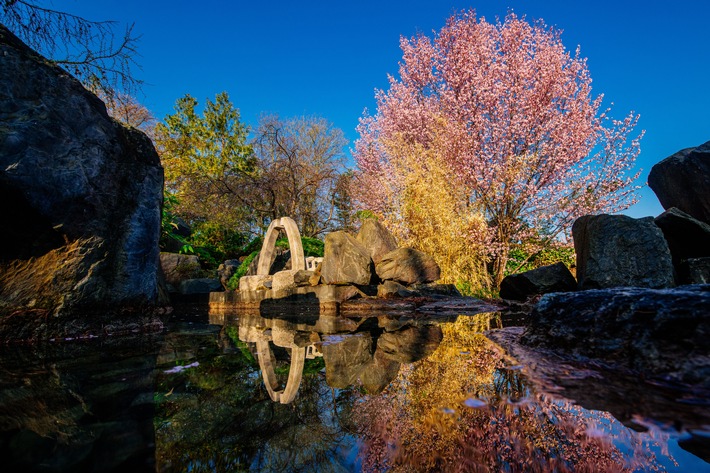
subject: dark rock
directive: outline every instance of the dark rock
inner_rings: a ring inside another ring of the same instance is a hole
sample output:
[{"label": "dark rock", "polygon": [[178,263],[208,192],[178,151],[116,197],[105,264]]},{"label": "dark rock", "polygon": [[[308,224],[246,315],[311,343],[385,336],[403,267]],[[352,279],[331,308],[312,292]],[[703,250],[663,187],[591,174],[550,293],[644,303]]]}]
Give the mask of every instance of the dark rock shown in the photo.
[{"label": "dark rock", "polygon": [[434,282],[440,278],[440,268],[434,259],[430,256],[420,251],[410,248],[399,248],[383,256],[381,260],[376,266],[377,275],[383,280],[393,280],[408,285]]},{"label": "dark rock", "polygon": [[160,255],[160,264],[167,283],[177,288],[183,280],[199,278],[202,274],[199,257],[195,255],[188,255],[173,253],[168,253],[162,252]]},{"label": "dark rock", "polygon": [[520,341],[530,346],[543,347],[599,360],[630,369],[645,375],[710,388],[710,366],[707,361],[710,347],[710,285],[693,285],[670,289],[619,288],[544,295],[530,316],[528,329]]},{"label": "dark rock", "polygon": [[577,290],[577,282],[569,270],[562,262],[554,264],[540,267],[532,270],[517,274],[506,276],[501,283],[500,290],[500,297],[503,299],[523,301],[532,296],[537,295],[555,292],[568,292]]},{"label": "dark rock", "polygon": [[425,325],[423,326],[410,326],[394,332],[387,332],[381,335],[377,342],[377,350],[382,351],[385,356],[400,363],[412,363],[420,360],[428,356],[436,350],[440,344],[443,338],[443,333],[440,326],[436,325]]},{"label": "dark rock", "polygon": [[681,262],[678,271],[679,278],[683,284],[710,284],[710,258],[706,257],[707,258],[690,258]]},{"label": "dark rock", "polygon": [[378,221],[374,219],[366,219],[363,223],[356,237],[356,238],[368,251],[374,263],[377,264],[382,258],[386,254],[394,250],[398,247],[396,240],[386,227]]},{"label": "dark rock", "polygon": [[[655,219],[656,225],[661,228],[670,250],[674,266],[679,276],[682,271],[680,267],[683,260],[690,258],[697,258],[710,257],[710,225],[696,219],[676,208],[670,208]],[[689,280],[679,277],[679,283],[691,282]]]},{"label": "dark rock", "polygon": [[681,150],[653,166],[649,174],[648,183],[657,196],[664,209],[675,207],[697,219],[710,224],[710,161],[710,141],[697,147]]},{"label": "dark rock", "polygon": [[434,297],[446,296],[451,297],[462,297],[462,295],[454,284],[425,283],[426,284],[414,284],[409,286],[409,289],[418,293],[423,296]]},{"label": "dark rock", "polygon": [[160,232],[163,174],[159,158],[149,138],[139,131],[125,127],[108,116],[104,104],[72,77],[31,50],[0,25],[0,205],[4,221],[0,239],[0,313],[8,313],[18,309],[43,308],[57,315],[83,310],[155,304],[158,296],[158,243]]},{"label": "dark rock", "polygon": [[370,284],[374,273],[372,260],[367,249],[352,236],[342,230],[328,234],[325,239],[324,250],[324,258],[321,264],[321,279],[323,284],[346,284],[365,285]]},{"label": "dark rock", "polygon": [[230,259],[232,260],[227,260],[220,264],[217,270],[217,274],[221,284],[226,291],[228,288],[228,283],[231,278],[238,269],[241,264],[238,259]]},{"label": "dark rock", "polygon": [[201,294],[207,294],[211,292],[218,292],[223,291],[222,285],[218,279],[208,278],[198,278],[194,279],[187,279],[180,282],[179,288],[179,292],[184,295]]},{"label": "dark rock", "polygon": [[578,218],[574,223],[572,229],[577,260],[577,278],[580,289],[588,289],[630,286],[655,288],[672,287],[674,282],[672,261],[668,246],[659,227],[655,225],[652,217],[637,219],[621,215],[589,215]]},{"label": "dark rock", "polygon": [[387,299],[387,298],[402,297],[412,297],[418,295],[416,292],[409,290],[402,285],[394,281],[385,281],[377,287],[377,297]]}]

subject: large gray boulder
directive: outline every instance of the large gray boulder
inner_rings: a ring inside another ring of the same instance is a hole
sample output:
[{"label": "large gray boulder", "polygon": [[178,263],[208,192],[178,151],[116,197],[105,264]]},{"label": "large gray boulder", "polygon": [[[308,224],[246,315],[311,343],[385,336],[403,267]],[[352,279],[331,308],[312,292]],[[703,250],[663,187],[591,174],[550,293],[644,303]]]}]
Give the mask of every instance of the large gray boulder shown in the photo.
[{"label": "large gray boulder", "polygon": [[695,148],[684,149],[672,155],[653,166],[649,174],[648,183],[657,196],[664,209],[675,207],[682,211],[703,222],[710,223],[710,141]]},{"label": "large gray boulder", "polygon": [[57,316],[74,312],[156,303],[159,292],[158,273],[163,174],[159,158],[149,138],[137,130],[125,127],[108,116],[104,104],[61,68],[53,66],[0,25],[0,212],[3,216],[0,246],[0,314],[26,309],[42,309]]},{"label": "large gray boulder", "polygon": [[652,217],[637,219],[621,215],[604,215],[589,215],[578,218],[574,223],[572,230],[577,260],[577,277],[580,289],[591,289],[630,286],[657,288],[670,287],[674,285],[673,269],[670,252],[661,230],[654,222]]},{"label": "large gray boulder", "polygon": [[366,219],[363,223],[356,237],[356,238],[369,252],[372,259],[375,264],[379,263],[384,255],[398,248],[396,240],[386,227],[378,221],[374,219]]},{"label": "large gray boulder", "polygon": [[346,284],[365,285],[370,284],[374,271],[372,260],[368,251],[356,238],[344,231],[338,231],[327,234],[324,244],[324,258],[320,267],[322,284],[329,284],[342,285]]},{"label": "large gray boulder", "polygon": [[577,290],[577,281],[566,266],[560,262],[555,264],[544,266],[525,272],[506,276],[501,283],[500,290],[500,296],[502,299],[523,301],[532,296],[537,295],[555,292],[568,292]]},{"label": "large gray boulder", "polygon": [[710,388],[710,365],[708,359],[710,344],[710,285],[695,285],[668,289],[620,288],[551,294],[543,296],[529,318],[529,325],[521,341],[527,345],[547,348],[603,361],[637,371],[650,377],[658,377]]},{"label": "large gray boulder", "polygon": [[432,257],[418,250],[410,248],[399,248],[383,256],[379,263],[376,266],[377,275],[383,280],[393,280],[401,283],[405,285],[428,283],[436,281],[440,278],[440,267]]}]

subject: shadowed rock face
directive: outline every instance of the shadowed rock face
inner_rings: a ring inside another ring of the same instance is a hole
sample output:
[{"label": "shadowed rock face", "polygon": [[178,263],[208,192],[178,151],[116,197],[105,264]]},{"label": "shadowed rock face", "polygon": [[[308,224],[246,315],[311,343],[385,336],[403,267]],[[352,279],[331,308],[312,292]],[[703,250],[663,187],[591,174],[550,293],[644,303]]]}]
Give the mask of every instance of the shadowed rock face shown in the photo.
[{"label": "shadowed rock face", "polygon": [[410,248],[399,248],[384,255],[380,261],[376,266],[377,275],[383,280],[393,280],[406,285],[426,283],[437,281],[440,277],[440,268],[434,259],[430,256],[420,251]]},{"label": "shadowed rock face", "polygon": [[108,116],[104,104],[65,71],[49,64],[0,25],[0,189],[0,213],[4,218],[0,255],[0,315],[18,309],[45,309],[57,315],[77,310],[155,303],[158,296],[158,246],[162,197],[163,171],[153,145],[143,133],[123,126]]},{"label": "shadowed rock face", "polygon": [[675,207],[695,218],[706,223],[710,223],[710,171],[710,141],[697,147],[681,150],[653,166],[649,174],[648,183],[665,209]]},{"label": "shadowed rock face", "polygon": [[356,238],[369,252],[372,259],[375,264],[379,263],[384,255],[398,248],[396,240],[386,227],[376,220],[372,219],[366,219],[363,223],[358,233]]},{"label": "shadowed rock face", "polygon": [[671,287],[674,283],[671,255],[661,229],[655,225],[652,217],[637,219],[620,215],[587,215],[577,219],[573,225],[572,230],[577,261],[577,277],[580,289],[591,289],[628,286],[657,288]]},{"label": "shadowed rock face", "polygon": [[655,218],[656,225],[661,228],[670,250],[677,277],[677,282],[681,284],[688,283],[703,283],[708,281],[702,275],[703,271],[697,272],[703,266],[708,264],[702,262],[710,257],[710,225],[696,219],[676,208],[671,208]]},{"label": "shadowed rock face", "polygon": [[577,286],[577,282],[567,267],[562,263],[556,263],[556,264],[544,266],[528,271],[522,273],[506,276],[501,283],[500,292],[500,297],[504,299],[518,300],[525,301],[529,296],[554,292],[567,292],[576,290]]},{"label": "shadowed rock face", "polygon": [[324,284],[347,284],[366,285],[371,282],[374,270],[372,260],[368,251],[356,238],[342,231],[329,233],[326,237],[324,247],[324,257],[321,267],[321,277]]}]

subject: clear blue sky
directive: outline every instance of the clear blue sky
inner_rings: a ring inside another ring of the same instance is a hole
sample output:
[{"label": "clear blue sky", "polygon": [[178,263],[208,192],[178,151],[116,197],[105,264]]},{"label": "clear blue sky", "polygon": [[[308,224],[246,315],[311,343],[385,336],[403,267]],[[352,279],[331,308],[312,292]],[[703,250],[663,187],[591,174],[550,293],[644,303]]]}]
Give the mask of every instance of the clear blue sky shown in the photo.
[{"label": "clear blue sky", "polygon": [[[135,32],[141,36],[138,78],[146,82],[141,100],[160,119],[172,112],[175,100],[188,92],[202,102],[226,90],[247,124],[255,126],[261,113],[277,113],[283,117],[315,114],[326,118],[343,130],[351,144],[357,137],[355,127],[364,109],[375,110],[374,89],[387,87],[387,74],[396,74],[401,56],[399,37],[439,30],[453,11],[472,8],[490,21],[510,10],[534,20],[539,18],[563,31],[562,41],[570,51],[580,45],[582,56],[587,57],[595,95],[604,93],[606,106],[613,104],[612,117],[623,118],[631,109],[641,114],[639,129],[646,129],[637,166],[642,169],[641,184],[645,184],[650,166],[678,150],[710,141],[710,39],[707,22],[710,17],[710,3],[704,0],[644,1],[577,0],[399,1],[299,1],[157,0],[73,0],[54,3],[56,7],[94,19],[110,19],[125,23],[135,23]],[[662,210],[650,188],[641,191],[641,202],[625,213],[635,217],[659,214]]]}]

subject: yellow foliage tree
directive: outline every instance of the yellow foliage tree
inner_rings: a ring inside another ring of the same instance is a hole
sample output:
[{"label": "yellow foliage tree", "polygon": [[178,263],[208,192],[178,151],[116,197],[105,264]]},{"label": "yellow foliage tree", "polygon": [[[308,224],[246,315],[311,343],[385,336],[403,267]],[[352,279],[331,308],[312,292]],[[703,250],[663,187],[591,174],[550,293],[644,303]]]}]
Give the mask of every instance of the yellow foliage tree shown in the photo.
[{"label": "yellow foliage tree", "polygon": [[486,223],[482,215],[466,197],[463,185],[452,178],[446,164],[437,152],[437,147],[425,148],[418,143],[406,142],[403,138],[386,142],[390,159],[388,173],[382,174],[379,185],[396,187],[395,192],[391,192],[392,199],[397,199],[389,207],[391,211],[379,215],[384,225],[391,229],[403,246],[410,246],[431,255],[441,267],[441,282],[455,284],[461,289],[468,293],[491,289],[486,270]]}]

